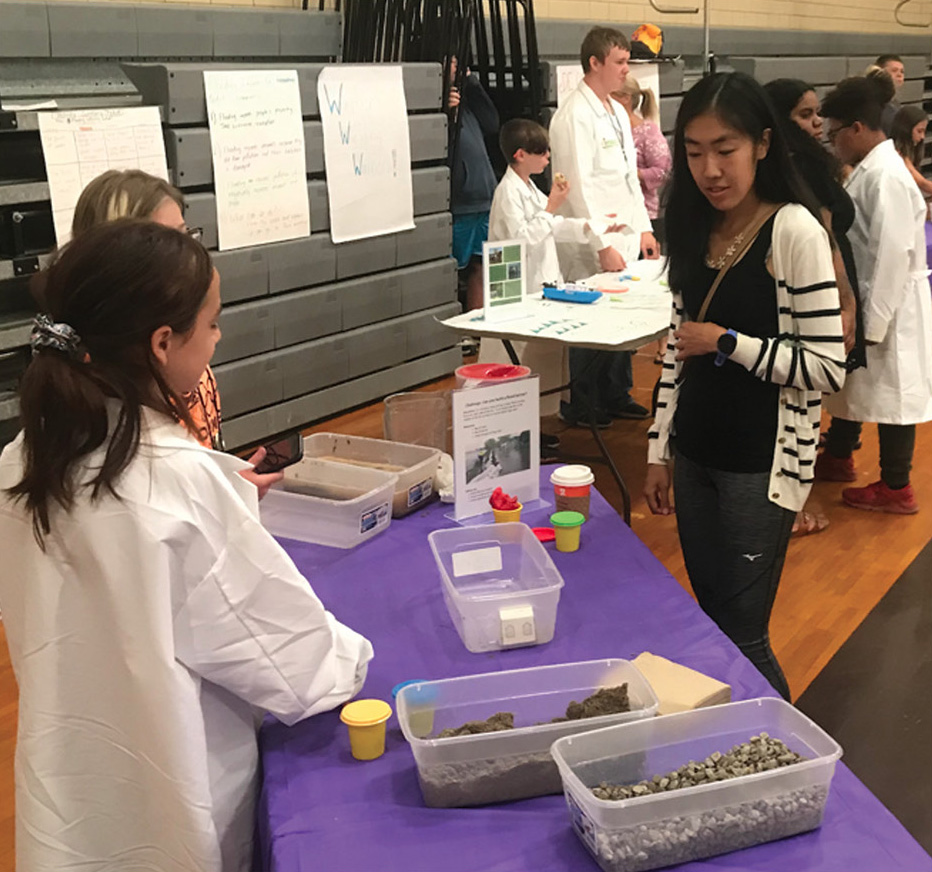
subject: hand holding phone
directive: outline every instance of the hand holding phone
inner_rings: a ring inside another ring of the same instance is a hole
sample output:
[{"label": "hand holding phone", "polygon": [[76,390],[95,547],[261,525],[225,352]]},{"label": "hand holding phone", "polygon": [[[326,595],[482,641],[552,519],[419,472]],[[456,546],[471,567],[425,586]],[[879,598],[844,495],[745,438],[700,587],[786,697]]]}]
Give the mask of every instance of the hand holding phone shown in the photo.
[{"label": "hand holding phone", "polygon": [[303,440],[300,432],[297,431],[264,446],[266,452],[265,456],[255,467],[254,471],[259,475],[277,472],[292,464],[299,462],[303,457]]}]

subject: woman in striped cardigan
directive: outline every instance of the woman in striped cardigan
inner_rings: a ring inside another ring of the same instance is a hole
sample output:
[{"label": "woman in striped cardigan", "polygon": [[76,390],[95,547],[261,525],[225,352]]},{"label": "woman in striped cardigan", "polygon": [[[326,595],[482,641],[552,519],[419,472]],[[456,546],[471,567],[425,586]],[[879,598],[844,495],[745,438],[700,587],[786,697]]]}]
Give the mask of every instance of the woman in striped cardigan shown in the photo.
[{"label": "woman in striped cardigan", "polygon": [[[786,699],[790,691],[769,643],[768,624],[794,519],[811,486],[819,429],[821,393],[839,390],[845,379],[845,358],[840,311],[829,239],[793,166],[771,104],[761,86],[749,76],[736,73],[705,77],[686,94],[676,122],[672,180],[666,207],[673,312],[654,426],[650,430],[646,499],[653,513],[672,514],[670,461],[677,456],[672,478],[680,540],[689,577],[700,605]],[[722,265],[743,249],[714,294],[704,319],[697,316]]]}]

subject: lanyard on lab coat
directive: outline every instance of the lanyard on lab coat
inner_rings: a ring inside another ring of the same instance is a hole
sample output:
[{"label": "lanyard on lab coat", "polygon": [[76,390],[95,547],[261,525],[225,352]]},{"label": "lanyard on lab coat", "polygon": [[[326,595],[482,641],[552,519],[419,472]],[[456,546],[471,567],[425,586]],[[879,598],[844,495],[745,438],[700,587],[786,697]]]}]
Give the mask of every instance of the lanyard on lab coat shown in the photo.
[{"label": "lanyard on lab coat", "polygon": [[613,109],[609,108],[608,112],[613,129],[622,151],[623,156],[627,169],[629,165],[622,127]]}]

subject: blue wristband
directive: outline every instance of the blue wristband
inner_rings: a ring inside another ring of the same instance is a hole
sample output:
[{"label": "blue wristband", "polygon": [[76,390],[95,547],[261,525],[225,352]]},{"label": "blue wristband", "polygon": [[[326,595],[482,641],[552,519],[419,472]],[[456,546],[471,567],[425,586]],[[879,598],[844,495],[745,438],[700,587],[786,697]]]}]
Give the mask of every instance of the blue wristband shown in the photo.
[{"label": "blue wristband", "polygon": [[736,347],[737,338],[737,334],[735,330],[729,329],[720,338],[720,340],[727,336],[732,336],[731,351],[727,353],[721,350],[716,353],[715,361],[714,362],[716,366],[722,366]]}]

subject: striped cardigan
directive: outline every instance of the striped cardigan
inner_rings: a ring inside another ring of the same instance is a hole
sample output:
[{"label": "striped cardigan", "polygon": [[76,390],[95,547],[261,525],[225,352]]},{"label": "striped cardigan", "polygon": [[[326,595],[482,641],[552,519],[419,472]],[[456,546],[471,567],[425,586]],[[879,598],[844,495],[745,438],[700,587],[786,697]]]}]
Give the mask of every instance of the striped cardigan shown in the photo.
[{"label": "striped cardigan", "polygon": [[[821,411],[821,393],[839,391],[845,380],[845,356],[838,294],[827,232],[805,207],[797,204],[787,204],[778,211],[774,225],[771,250],[780,336],[759,338],[738,333],[736,348],[725,365],[742,365],[759,379],[780,385],[777,435],[770,477],[770,501],[792,511],[802,510],[813,480]],[[671,459],[670,438],[684,362],[675,360],[674,333],[687,318],[681,294],[674,291],[671,324],[659,390],[656,418],[649,432],[648,463],[665,464]]]}]

